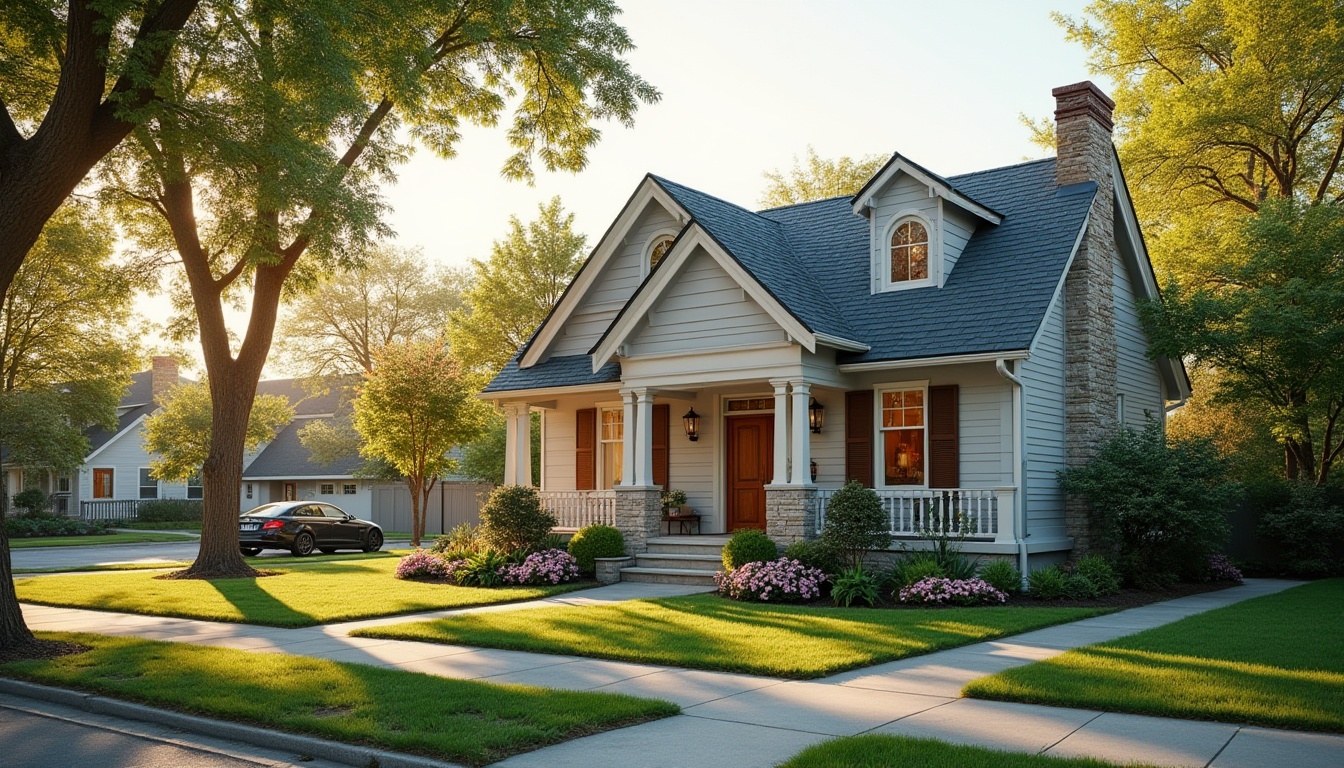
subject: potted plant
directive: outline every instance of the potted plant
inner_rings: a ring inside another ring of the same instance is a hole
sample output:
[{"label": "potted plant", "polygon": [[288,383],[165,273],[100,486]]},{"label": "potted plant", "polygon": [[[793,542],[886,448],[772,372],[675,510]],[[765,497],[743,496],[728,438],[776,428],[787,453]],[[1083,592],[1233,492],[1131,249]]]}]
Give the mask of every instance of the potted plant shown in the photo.
[{"label": "potted plant", "polygon": [[687,501],[687,496],[684,491],[675,489],[664,490],[662,497],[662,503],[664,510],[664,514],[671,515],[684,514],[690,511],[686,508]]}]

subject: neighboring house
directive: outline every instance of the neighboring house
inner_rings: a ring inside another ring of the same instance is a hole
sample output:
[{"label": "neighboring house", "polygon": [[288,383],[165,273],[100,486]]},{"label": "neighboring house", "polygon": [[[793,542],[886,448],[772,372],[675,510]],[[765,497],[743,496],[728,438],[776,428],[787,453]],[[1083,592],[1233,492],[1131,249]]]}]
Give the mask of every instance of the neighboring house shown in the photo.
[{"label": "neighboring house", "polygon": [[660,530],[659,487],[685,490],[707,533],[759,527],[781,543],[816,536],[833,491],[852,478],[878,490],[896,534],[914,537],[963,513],[972,526],[964,552],[1018,557],[1023,566],[1056,561],[1088,547],[1087,510],[1061,494],[1055,473],[1088,458],[1117,426],[1138,427],[1188,397],[1189,383],[1179,360],[1149,360],[1135,305],[1159,294],[1111,139],[1111,101],[1090,82],[1055,89],[1059,157],[945,178],[897,153],[856,195],[755,212],[658,177],[645,177],[544,323],[484,392],[509,418],[506,482],[530,484],[529,412],[542,412],[541,494],[568,527],[599,519],[619,526],[636,553]]}]

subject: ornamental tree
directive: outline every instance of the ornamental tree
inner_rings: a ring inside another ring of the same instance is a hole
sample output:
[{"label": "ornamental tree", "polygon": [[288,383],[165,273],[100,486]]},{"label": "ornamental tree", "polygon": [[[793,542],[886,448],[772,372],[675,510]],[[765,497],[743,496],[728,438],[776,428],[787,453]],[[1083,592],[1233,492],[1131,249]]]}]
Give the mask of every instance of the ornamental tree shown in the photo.
[{"label": "ornamental tree", "polygon": [[[198,475],[204,462],[208,459],[213,439],[213,412],[210,389],[207,382],[178,385],[169,389],[159,404],[163,407],[145,420],[144,427],[144,443],[147,451],[159,457],[150,461],[151,473],[156,479],[181,482]],[[251,406],[243,440],[244,450],[251,451],[274,438],[277,433],[293,419],[294,412],[287,398],[274,395],[258,395]],[[236,518],[238,487],[233,487],[224,502],[233,508]]]}]

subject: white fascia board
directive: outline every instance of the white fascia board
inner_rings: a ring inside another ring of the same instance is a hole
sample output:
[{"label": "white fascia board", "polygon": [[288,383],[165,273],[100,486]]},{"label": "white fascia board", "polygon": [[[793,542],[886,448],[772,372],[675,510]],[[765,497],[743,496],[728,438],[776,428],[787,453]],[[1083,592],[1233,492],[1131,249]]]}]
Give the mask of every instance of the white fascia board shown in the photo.
[{"label": "white fascia board", "polygon": [[730,277],[792,338],[811,352],[815,352],[816,337],[786,309],[704,230],[698,222],[692,224],[665,256],[664,261],[649,279],[637,290],[600,344],[592,352],[592,364],[594,373],[615,358],[618,348],[624,344],[666,291],[670,287],[697,247],[703,248]]},{"label": "white fascia board", "polygon": [[361,479],[351,475],[294,475],[272,476],[249,476],[243,475],[243,482],[264,481],[278,481],[329,480],[354,480]]},{"label": "white fascia board", "polygon": [[1026,359],[1030,357],[1030,350],[1015,350],[1010,351],[946,356],[844,364],[836,366],[841,372],[848,373],[871,371],[904,369],[942,365],[985,363],[992,363],[998,360],[1009,360]]},{"label": "white fascia board", "polygon": [[608,383],[542,388],[521,390],[510,390],[478,393],[477,397],[483,400],[496,403],[513,402],[531,402],[531,399],[592,392],[615,391],[622,386],[621,382],[610,382]]},{"label": "white fascia board", "polygon": [[602,238],[551,314],[538,330],[528,350],[519,362],[519,367],[525,369],[547,360],[550,347],[569,318],[595,283],[607,264],[621,248],[629,231],[650,202],[656,202],[675,215],[683,225],[691,216],[650,177],[646,176],[619,215]]},{"label": "white fascia board", "polygon": [[997,225],[1002,222],[1002,216],[960,193],[912,164],[903,157],[898,156],[866,190],[861,196],[852,202],[852,211],[863,216],[869,203],[881,191],[900,173],[905,173],[931,189],[940,197],[947,200],[989,223]]},{"label": "white fascia board", "polygon": [[142,414],[124,429],[118,432],[96,449],[86,456],[84,463],[87,464],[100,454],[106,449],[125,435],[137,429],[144,421],[148,416],[148,414]]},{"label": "white fascia board", "polygon": [[865,352],[870,350],[871,346],[863,343],[823,333],[815,333],[814,335],[818,344],[820,344],[847,351]]},{"label": "white fascia board", "polygon": [[1091,210],[1089,206],[1089,212],[1083,221],[1054,290],[1050,301],[1047,305],[1045,312],[1029,347],[1030,351],[1034,352],[1042,338],[1046,320],[1056,303],[1061,300],[1065,284],[1083,240],[1088,230]]}]

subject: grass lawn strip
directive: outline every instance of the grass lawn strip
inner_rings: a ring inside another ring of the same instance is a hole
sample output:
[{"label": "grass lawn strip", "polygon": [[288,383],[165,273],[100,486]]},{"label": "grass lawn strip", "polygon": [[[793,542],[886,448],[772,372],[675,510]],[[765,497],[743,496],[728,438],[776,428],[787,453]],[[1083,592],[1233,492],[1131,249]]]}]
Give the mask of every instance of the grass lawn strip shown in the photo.
[{"label": "grass lawn strip", "polygon": [[10,539],[11,549],[48,547],[91,546],[117,544],[128,544],[196,541],[199,537],[167,533],[119,533],[103,535],[60,536],[51,536]]},{"label": "grass lawn strip", "polygon": [[992,607],[891,610],[825,608],[734,602],[709,593],[684,597],[630,601],[608,606],[540,608],[519,612],[492,612],[358,630],[356,635],[584,656],[645,663],[806,679],[1107,613],[1109,609]]},{"label": "grass lawn strip", "polygon": [[[1111,768],[1115,764],[1091,758],[1068,758],[1007,752],[971,746],[955,745],[930,739],[919,739],[889,735],[870,734],[831,740],[810,747],[783,764],[780,768],[889,768],[893,766],[905,766],[909,768]],[[1131,764],[1128,768],[1146,768],[1138,764]]]},{"label": "grass lawn strip", "polygon": [[278,576],[209,580],[167,580],[153,578],[158,574],[139,572],[108,573],[97,578],[78,575],[28,578],[15,582],[19,600],[43,605],[287,627],[297,627],[406,613],[511,602],[538,598],[593,586],[591,582],[542,587],[473,588],[399,580],[393,577],[398,557],[336,560],[318,563],[282,564],[279,558],[252,560],[254,566],[282,571]]},{"label": "grass lawn strip", "polygon": [[[165,562],[135,562],[80,565],[52,568],[14,568],[13,573],[17,575],[24,574],[76,573],[102,571],[170,570],[174,570],[188,567],[192,561],[169,561]],[[269,569],[278,566],[298,566],[315,564],[324,562],[392,557],[400,557],[399,551],[360,552],[325,555],[313,555],[299,558],[290,556],[257,558],[247,560],[256,568]]]},{"label": "grass lawn strip", "polygon": [[78,633],[39,633],[42,638],[84,644],[93,650],[50,660],[16,662],[0,665],[0,675],[97,693],[189,713],[247,723],[280,730],[422,754],[472,765],[484,765],[521,752],[613,728],[677,714],[680,708],[671,703],[616,694],[560,691],[526,686],[488,684],[326,660]]},{"label": "grass lawn strip", "polygon": [[1333,732],[1344,731],[1344,579],[1331,579],[1238,603],[1117,640],[1075,649],[1055,658],[970,682],[963,693],[981,698]]}]

